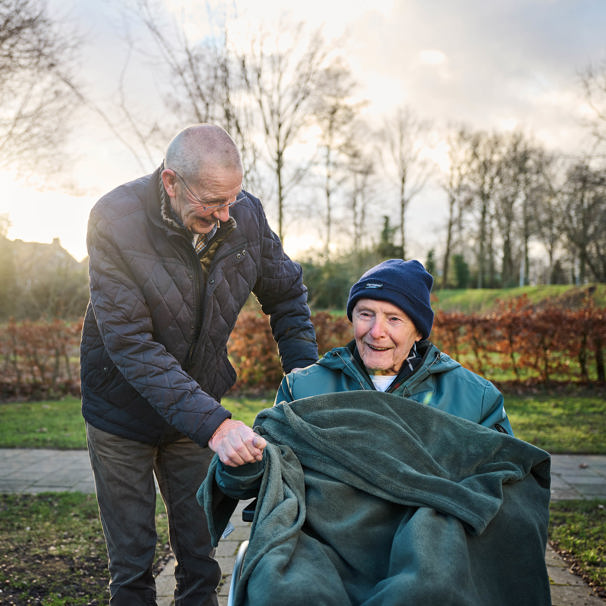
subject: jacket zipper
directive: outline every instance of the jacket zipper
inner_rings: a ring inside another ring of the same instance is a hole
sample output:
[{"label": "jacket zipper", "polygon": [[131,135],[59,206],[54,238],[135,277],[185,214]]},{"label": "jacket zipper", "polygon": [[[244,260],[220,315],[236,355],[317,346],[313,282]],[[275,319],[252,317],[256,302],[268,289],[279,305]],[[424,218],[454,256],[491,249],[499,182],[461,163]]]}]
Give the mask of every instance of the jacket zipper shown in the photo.
[{"label": "jacket zipper", "polygon": [[201,316],[200,285],[200,281],[202,278],[202,271],[199,259],[194,249],[190,245],[189,257],[194,259],[192,266],[192,271],[194,310],[192,341],[185,360],[184,369],[186,370],[190,367],[194,351],[198,342],[202,320]]},{"label": "jacket zipper", "polygon": [[363,390],[369,389],[375,389],[373,384],[368,382],[364,376],[360,373],[355,364],[351,363],[351,361],[343,358],[340,353],[336,353],[341,360],[343,366],[349,369],[351,373],[350,376],[356,380],[359,383]]}]

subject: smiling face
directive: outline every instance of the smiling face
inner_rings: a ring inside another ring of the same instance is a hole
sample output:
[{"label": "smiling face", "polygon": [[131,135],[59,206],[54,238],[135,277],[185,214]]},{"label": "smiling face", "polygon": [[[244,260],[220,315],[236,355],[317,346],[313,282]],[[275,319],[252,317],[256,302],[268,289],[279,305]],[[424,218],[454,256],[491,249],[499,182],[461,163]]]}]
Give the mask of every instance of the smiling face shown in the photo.
[{"label": "smiling face", "polygon": [[356,345],[363,362],[371,374],[393,375],[398,373],[404,361],[407,357],[414,343],[421,340],[422,336],[408,316],[398,307],[389,302],[369,299],[359,299],[352,312],[352,320]]},{"label": "smiling face", "polygon": [[[228,204],[233,203],[241,190],[242,184],[242,174],[240,170],[217,167],[202,179],[190,179],[184,183],[171,169],[164,169],[162,176],[166,191],[169,196],[172,208],[180,218],[184,226],[191,232],[195,234],[209,233],[219,220],[228,221],[230,214]],[[195,191],[196,198],[191,194]],[[186,182],[191,189],[186,188]],[[218,207],[213,210],[212,206]]]}]

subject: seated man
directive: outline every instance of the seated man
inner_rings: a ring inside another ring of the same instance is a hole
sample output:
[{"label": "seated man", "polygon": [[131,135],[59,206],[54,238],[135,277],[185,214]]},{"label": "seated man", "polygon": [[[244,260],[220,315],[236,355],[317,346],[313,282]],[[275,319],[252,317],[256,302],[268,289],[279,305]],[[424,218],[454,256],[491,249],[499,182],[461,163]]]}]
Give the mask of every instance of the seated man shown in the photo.
[{"label": "seated man", "polygon": [[347,314],[353,325],[354,340],[344,347],[335,348],[327,353],[316,363],[303,370],[291,373],[284,378],[278,391],[276,402],[289,401],[322,393],[376,389],[411,399],[478,423],[514,435],[504,409],[502,394],[489,382],[463,367],[428,341],[434,315],[429,301],[433,278],[417,260],[390,259],[370,269],[351,288],[347,305]]},{"label": "seated man", "polygon": [[432,279],[419,262],[390,260],[368,271],[351,289],[347,309],[354,326],[354,342],[327,353],[321,361],[284,377],[274,407],[259,413],[254,425],[263,460],[239,466],[227,466],[215,457],[197,498],[205,507],[213,544],[217,544],[239,499],[259,498],[234,604],[410,605],[443,603],[464,606],[550,604],[550,592],[544,557],[547,535],[549,492],[549,454],[512,436],[501,394],[489,382],[464,369],[428,342],[433,316],[429,302]]}]

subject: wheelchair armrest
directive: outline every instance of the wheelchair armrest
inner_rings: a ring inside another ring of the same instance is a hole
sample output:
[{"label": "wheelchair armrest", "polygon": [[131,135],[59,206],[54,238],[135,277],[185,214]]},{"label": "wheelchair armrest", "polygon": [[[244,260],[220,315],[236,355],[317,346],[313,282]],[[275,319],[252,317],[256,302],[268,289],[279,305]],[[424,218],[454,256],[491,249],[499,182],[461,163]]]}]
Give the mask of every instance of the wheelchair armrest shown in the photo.
[{"label": "wheelchair armrest", "polygon": [[242,520],[245,522],[252,522],[254,518],[255,509],[257,504],[257,498],[246,505],[242,512]]}]

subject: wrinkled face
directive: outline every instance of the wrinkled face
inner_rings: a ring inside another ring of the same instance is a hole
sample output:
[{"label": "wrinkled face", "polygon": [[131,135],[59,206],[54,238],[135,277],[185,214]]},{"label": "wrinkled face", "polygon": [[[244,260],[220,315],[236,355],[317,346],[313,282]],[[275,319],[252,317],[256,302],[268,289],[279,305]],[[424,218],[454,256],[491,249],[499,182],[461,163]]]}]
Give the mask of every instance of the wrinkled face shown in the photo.
[{"label": "wrinkled face", "polygon": [[165,169],[162,174],[163,182],[173,209],[188,230],[196,234],[202,234],[210,232],[219,220],[227,221],[230,215],[229,208],[241,191],[242,183],[242,172],[236,169],[229,170],[219,167],[200,179],[189,179],[185,176],[178,175],[170,169]]},{"label": "wrinkled face", "polygon": [[352,319],[355,339],[358,351],[364,364],[371,374],[394,375],[398,373],[404,361],[407,357],[414,343],[422,338],[412,321],[400,308],[386,301],[380,301],[369,299],[359,299],[354,307],[352,314]]}]

